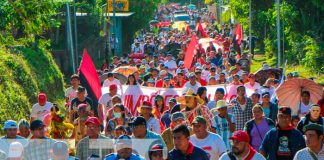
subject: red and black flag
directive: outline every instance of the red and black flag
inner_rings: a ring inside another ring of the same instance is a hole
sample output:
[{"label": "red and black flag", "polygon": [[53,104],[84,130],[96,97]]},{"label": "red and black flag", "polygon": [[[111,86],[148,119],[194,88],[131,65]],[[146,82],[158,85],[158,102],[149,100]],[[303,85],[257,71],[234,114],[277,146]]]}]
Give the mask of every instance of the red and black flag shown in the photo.
[{"label": "red and black flag", "polygon": [[78,70],[79,74],[80,80],[81,85],[86,88],[88,94],[88,98],[89,97],[92,99],[94,107],[98,106],[97,102],[101,96],[101,86],[99,77],[96,70],[95,66],[92,61],[86,50],[87,49],[84,49],[83,54],[83,58],[82,58],[80,66]]}]

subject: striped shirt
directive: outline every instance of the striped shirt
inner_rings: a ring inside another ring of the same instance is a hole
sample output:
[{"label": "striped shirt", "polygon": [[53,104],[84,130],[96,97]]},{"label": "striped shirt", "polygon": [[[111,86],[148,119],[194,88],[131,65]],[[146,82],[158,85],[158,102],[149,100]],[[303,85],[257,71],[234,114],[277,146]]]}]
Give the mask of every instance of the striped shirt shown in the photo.
[{"label": "striped shirt", "polygon": [[322,148],[318,154],[317,154],[313,152],[307,147],[303,149],[298,151],[295,156],[294,159],[295,160],[310,160],[314,159],[310,152],[312,152],[315,157],[319,160],[323,160],[324,158],[324,147],[322,147]]},{"label": "striped shirt", "polygon": [[[231,145],[229,139],[229,137],[231,137],[233,133],[233,132],[230,131],[229,125],[226,119],[227,118],[223,118],[217,115],[215,116],[214,117],[215,122],[216,126],[215,127],[217,134],[219,134],[222,138],[226,146],[227,150],[231,150]],[[230,119],[232,124],[235,124],[235,121],[233,115],[229,114],[228,115]]]}]

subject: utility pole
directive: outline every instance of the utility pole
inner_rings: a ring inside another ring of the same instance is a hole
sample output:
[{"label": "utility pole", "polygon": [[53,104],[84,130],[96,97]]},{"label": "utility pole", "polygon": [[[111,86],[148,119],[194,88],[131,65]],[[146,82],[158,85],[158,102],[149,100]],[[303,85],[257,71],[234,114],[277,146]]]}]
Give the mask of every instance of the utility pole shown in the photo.
[{"label": "utility pole", "polygon": [[281,50],[280,46],[281,48],[280,43],[280,0],[276,0],[276,4],[277,14],[276,22],[277,24],[276,23],[277,29],[277,45],[278,53],[277,60],[278,58],[277,67],[279,67],[281,66]]},{"label": "utility pole", "polygon": [[251,44],[252,40],[252,10],[251,7],[252,9],[251,4],[252,6],[251,1],[253,0],[249,0],[249,51],[252,56],[252,42]]},{"label": "utility pole", "polygon": [[76,72],[75,65],[75,58],[74,51],[73,42],[72,33],[71,24],[70,9],[69,3],[66,3],[67,11],[67,29],[68,35],[67,33],[68,39],[69,44],[68,42],[70,49],[70,55],[72,63],[72,71],[73,69],[72,73],[75,73]]},{"label": "utility pole", "polygon": [[76,66],[79,66],[78,61],[79,63],[79,59],[78,46],[77,31],[77,22],[76,13],[77,15],[76,6],[76,0],[74,0],[73,4],[74,14],[74,32],[75,44],[75,48],[76,62]]},{"label": "utility pole", "polygon": [[[114,24],[114,38],[113,36],[114,40],[114,52],[117,52],[118,45],[117,43],[117,39],[116,41],[117,37],[117,25],[116,10],[116,0],[113,0],[113,10]],[[114,54],[113,52],[113,56],[115,56]]]}]

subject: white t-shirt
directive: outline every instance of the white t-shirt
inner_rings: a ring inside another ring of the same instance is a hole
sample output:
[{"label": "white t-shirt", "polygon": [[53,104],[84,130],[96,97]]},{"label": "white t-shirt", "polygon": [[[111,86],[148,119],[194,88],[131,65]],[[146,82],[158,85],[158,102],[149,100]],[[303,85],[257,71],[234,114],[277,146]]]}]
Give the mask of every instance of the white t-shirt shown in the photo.
[{"label": "white t-shirt", "polygon": [[[72,86],[68,88],[67,88],[65,92],[65,96],[67,99],[68,97],[70,102],[75,98],[77,97],[77,91],[76,93],[77,89],[74,90]],[[85,89],[85,96],[87,96],[87,92]]]},{"label": "white t-shirt", "polygon": [[39,120],[43,121],[45,116],[45,115],[50,113],[50,110],[53,105],[51,102],[45,102],[47,103],[43,106],[41,106],[37,103],[33,105],[31,113],[31,117],[33,117],[36,119],[34,120]]},{"label": "white t-shirt", "polygon": [[[266,160],[261,154],[256,152],[252,158],[251,160]],[[231,160],[227,153],[226,153],[222,155],[219,159],[220,160]],[[237,157],[236,159],[238,159]]]},{"label": "white t-shirt", "polygon": [[177,69],[177,65],[175,61],[173,60],[169,61],[167,61],[163,64],[168,67],[169,71],[170,74],[175,75],[175,69]]},{"label": "white t-shirt", "polygon": [[104,115],[106,115],[108,110],[113,107],[112,104],[113,106],[112,102],[112,98],[109,93],[106,93],[104,94],[99,98],[98,103],[103,105],[104,106],[103,110],[104,108],[103,112],[104,110]]},{"label": "white t-shirt", "polygon": [[208,83],[210,81],[208,80],[212,77],[215,77],[215,80],[219,80],[219,75],[217,74],[213,76],[209,75],[208,75],[206,80],[207,80]]},{"label": "white t-shirt", "polygon": [[196,94],[199,87],[201,87],[201,84],[200,83],[196,81],[195,85],[194,86],[190,84],[190,81],[189,81],[185,83],[184,86],[182,93],[186,93],[188,89],[190,89],[194,90],[195,95]]},{"label": "white t-shirt", "polygon": [[210,79],[206,78],[210,75],[210,71],[208,70],[204,70],[206,69],[202,70],[201,77],[202,78],[208,80]]},{"label": "white t-shirt", "polygon": [[219,159],[220,155],[226,152],[226,147],[224,142],[220,136],[216,134],[210,132],[208,133],[209,135],[204,139],[198,139],[195,134],[190,136],[190,140],[195,146],[199,147],[205,151],[206,151],[210,160],[215,160]]},{"label": "white t-shirt", "polygon": [[123,94],[122,86],[119,80],[115,78],[114,79],[113,81],[107,80],[109,79],[104,80],[103,86],[101,87],[109,87],[109,86],[114,84],[118,86],[117,87],[121,92],[119,93]]},{"label": "white t-shirt", "polygon": [[250,82],[246,83],[244,86],[246,89],[246,93],[249,98],[253,93],[257,92],[255,93],[260,93],[260,89],[261,87],[259,83],[258,82],[254,82],[254,84],[255,85],[251,86]]},{"label": "white t-shirt", "polygon": [[147,129],[158,134],[162,133],[161,132],[160,124],[158,120],[156,118],[152,117],[147,121]]}]

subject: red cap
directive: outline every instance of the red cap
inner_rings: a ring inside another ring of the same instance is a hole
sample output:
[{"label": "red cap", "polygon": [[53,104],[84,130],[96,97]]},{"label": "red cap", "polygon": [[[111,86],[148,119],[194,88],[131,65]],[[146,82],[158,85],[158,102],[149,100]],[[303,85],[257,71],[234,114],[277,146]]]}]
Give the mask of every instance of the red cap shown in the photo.
[{"label": "red cap", "polygon": [[152,108],[152,106],[151,102],[147,101],[145,101],[143,102],[141,107],[148,108]]},{"label": "red cap", "polygon": [[46,94],[44,93],[39,93],[38,98],[38,103],[45,103],[47,100]]},{"label": "red cap", "polygon": [[253,75],[255,74],[250,73],[248,77],[250,78],[255,76]]},{"label": "red cap", "polygon": [[112,90],[117,89],[117,85],[115,84],[113,84],[109,86],[109,90]]},{"label": "red cap", "polygon": [[231,139],[244,142],[248,142],[248,143],[250,142],[250,138],[248,134],[247,133],[247,132],[240,130],[234,132],[232,137],[228,138]]},{"label": "red cap", "polygon": [[87,104],[86,104],[82,103],[84,104],[80,104],[76,107],[79,109],[88,107],[87,106]]},{"label": "red cap", "polygon": [[85,125],[87,125],[91,123],[92,124],[100,126],[101,124],[101,123],[97,117],[91,117],[87,118],[87,119],[85,123]]},{"label": "red cap", "polygon": [[135,62],[135,63],[140,64],[142,63],[141,59],[137,59]]}]

